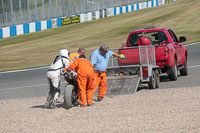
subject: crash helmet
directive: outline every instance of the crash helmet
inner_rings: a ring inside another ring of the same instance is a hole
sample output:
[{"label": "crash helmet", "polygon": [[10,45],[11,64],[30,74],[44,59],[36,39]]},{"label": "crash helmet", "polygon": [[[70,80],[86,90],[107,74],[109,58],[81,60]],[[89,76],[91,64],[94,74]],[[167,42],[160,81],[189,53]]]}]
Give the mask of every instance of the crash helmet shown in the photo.
[{"label": "crash helmet", "polygon": [[153,44],[152,43],[152,41],[147,37],[140,37],[137,41],[138,46],[147,45]]},{"label": "crash helmet", "polygon": [[69,54],[70,54],[68,50],[64,49],[61,49],[59,53],[59,55],[64,57],[69,58]]}]

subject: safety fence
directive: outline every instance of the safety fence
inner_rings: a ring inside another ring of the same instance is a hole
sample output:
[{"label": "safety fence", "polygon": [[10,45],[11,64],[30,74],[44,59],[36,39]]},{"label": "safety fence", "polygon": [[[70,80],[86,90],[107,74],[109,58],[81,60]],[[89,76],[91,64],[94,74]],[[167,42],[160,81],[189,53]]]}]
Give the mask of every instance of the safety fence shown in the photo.
[{"label": "safety fence", "polygon": [[[107,17],[130,12],[146,8],[156,7],[161,5],[166,4],[167,0],[89,0],[91,1],[85,0],[41,0],[25,0],[19,0],[18,3],[19,7],[18,13],[14,13],[15,9],[14,4],[10,4],[14,1],[12,0],[1,0],[0,11],[0,39],[34,32],[57,27],[70,24],[77,23],[94,20]],[[11,11],[8,13],[9,9],[5,8],[6,6],[1,5],[5,5],[5,1],[7,1]],[[27,9],[22,10],[25,5],[27,5]],[[12,25],[7,27],[1,27],[6,25]],[[23,2],[24,6],[21,6]]]},{"label": "safety fence", "polygon": [[86,12],[92,12],[96,10],[100,10],[112,7],[114,7],[136,3],[138,3],[146,1],[147,0],[1,0],[0,7],[0,27],[27,23],[45,20],[64,16],[69,16],[74,14],[78,14]]}]

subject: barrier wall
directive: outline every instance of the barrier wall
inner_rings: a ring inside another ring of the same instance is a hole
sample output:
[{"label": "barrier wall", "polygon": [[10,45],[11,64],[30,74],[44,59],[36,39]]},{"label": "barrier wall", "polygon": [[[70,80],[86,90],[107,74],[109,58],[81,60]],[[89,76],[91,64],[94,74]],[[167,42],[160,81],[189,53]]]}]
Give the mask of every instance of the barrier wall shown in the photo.
[{"label": "barrier wall", "polygon": [[[153,0],[145,2],[129,5],[119,7],[109,8],[102,10],[98,11],[79,14],[78,16],[80,16],[80,23],[93,20],[93,19],[97,20],[96,19],[108,17],[113,16],[120,14],[131,12],[137,10],[154,7],[162,5],[167,3],[166,0]],[[73,17],[71,16],[67,16],[65,17],[56,18],[52,19],[38,22],[33,22],[28,24],[24,24],[13,26],[8,27],[0,28],[0,39],[19,35],[26,34],[39,31],[53,28],[63,26],[62,21],[63,18]],[[78,15],[73,15],[73,16],[77,16]],[[172,0],[175,1],[177,0]]]}]

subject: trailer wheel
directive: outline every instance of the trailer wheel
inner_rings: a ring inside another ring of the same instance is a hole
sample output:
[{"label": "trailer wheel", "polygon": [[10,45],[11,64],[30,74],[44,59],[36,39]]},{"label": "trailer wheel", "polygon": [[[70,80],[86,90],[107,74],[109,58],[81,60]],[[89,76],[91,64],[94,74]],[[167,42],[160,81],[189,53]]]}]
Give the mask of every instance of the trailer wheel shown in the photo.
[{"label": "trailer wheel", "polygon": [[156,84],[155,88],[159,88],[160,80],[160,75],[158,69],[155,70],[156,80]]},{"label": "trailer wheel", "polygon": [[170,68],[168,72],[168,74],[169,80],[174,81],[178,80],[177,79],[178,73],[176,62],[176,60],[174,60],[174,65],[175,63],[174,67]]},{"label": "trailer wheel", "polygon": [[155,70],[152,70],[152,75],[149,77],[150,79],[148,83],[148,87],[151,89],[155,89],[156,87],[156,77]]},{"label": "trailer wheel", "polygon": [[63,104],[64,108],[68,109],[73,107],[74,98],[75,92],[74,86],[72,85],[67,85],[64,90],[64,100]]},{"label": "trailer wheel", "polygon": [[187,57],[185,55],[185,60],[184,69],[183,67],[180,71],[180,75],[183,76],[187,76],[188,74],[188,68],[187,61]]}]

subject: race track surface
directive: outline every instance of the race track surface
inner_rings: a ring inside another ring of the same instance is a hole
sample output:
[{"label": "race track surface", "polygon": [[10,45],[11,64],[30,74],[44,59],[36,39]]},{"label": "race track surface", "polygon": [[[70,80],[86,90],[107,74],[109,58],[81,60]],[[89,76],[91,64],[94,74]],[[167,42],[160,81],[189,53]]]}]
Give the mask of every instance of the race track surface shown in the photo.
[{"label": "race track surface", "polygon": [[[63,93],[59,98],[55,109],[47,109],[44,105],[46,99],[46,95],[48,91],[46,80],[46,68],[41,69],[26,71],[6,73],[0,73],[0,106],[1,104],[0,113],[0,132],[3,133],[200,133],[200,127],[199,123],[200,119],[200,75],[199,54],[200,44],[188,46],[188,51],[189,55],[188,59],[189,67],[189,75],[181,77],[179,76],[177,81],[168,81],[165,75],[161,76],[162,81],[160,85],[160,89],[145,89],[145,86],[139,91],[134,94],[126,95],[120,95],[111,97],[107,97],[101,102],[93,102],[96,104],[91,107],[74,107],[68,110],[63,107]],[[64,81],[62,81],[62,88],[64,85]]]},{"label": "race track surface", "polygon": [[[46,78],[46,76],[47,68],[43,68],[39,69],[35,69],[31,70],[14,72],[6,73],[0,73],[0,99],[4,99],[23,98],[40,97],[45,96],[47,95],[48,89]],[[167,88],[187,87],[196,86],[200,86],[200,58],[199,60],[200,54],[199,50],[200,48],[200,44],[195,44],[197,45],[191,45],[187,46],[188,52],[188,57],[189,75],[187,76],[179,76],[177,81],[170,81],[168,80],[167,75],[163,74],[161,77],[160,89]],[[61,86],[61,90],[63,93],[63,89],[65,85],[65,82],[62,78]],[[142,87],[139,88],[146,88],[146,86]]]}]

